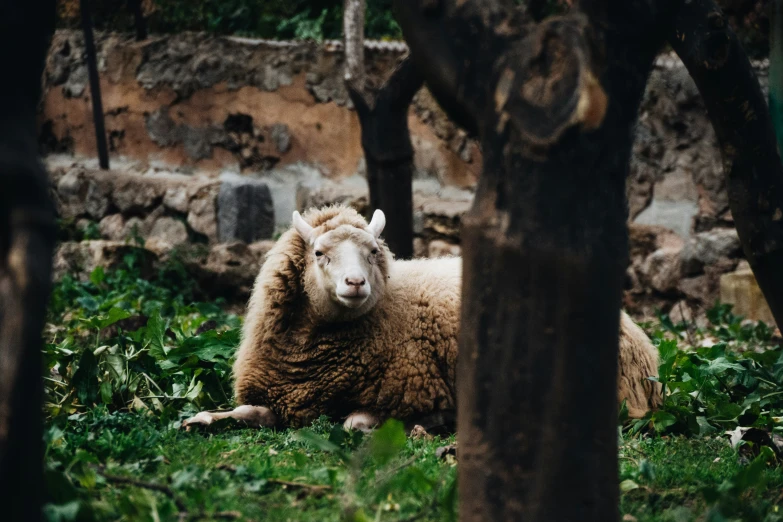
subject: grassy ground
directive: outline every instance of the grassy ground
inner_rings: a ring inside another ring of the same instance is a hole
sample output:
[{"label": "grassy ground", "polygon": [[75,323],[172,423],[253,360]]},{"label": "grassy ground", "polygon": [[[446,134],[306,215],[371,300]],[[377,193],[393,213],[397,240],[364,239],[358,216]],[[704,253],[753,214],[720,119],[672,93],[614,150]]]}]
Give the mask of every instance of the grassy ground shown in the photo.
[{"label": "grassy ground", "polygon": [[[452,455],[438,456],[438,448],[454,442],[453,438],[411,439],[392,421],[369,436],[348,433],[322,419],[305,431],[249,430],[226,424],[208,432],[178,430],[181,420],[199,409],[227,407],[230,403],[230,363],[242,319],[225,312],[220,303],[193,304],[198,294],[174,263],[155,277],[139,273],[132,255],[124,268],[107,273],[97,270],[87,282],[66,278],[54,291],[45,348],[47,395],[46,465],[49,520],[237,520],[274,521],[455,520],[457,462]],[[769,435],[780,431],[783,409],[783,359],[778,340],[766,326],[744,323],[721,305],[710,312],[711,327],[684,331],[685,325],[674,325],[663,315],[657,323],[644,325],[662,352],[661,379],[667,387],[665,408],[638,422],[619,419],[621,514],[629,521],[783,521],[783,473],[773,450],[755,445],[733,450],[724,431],[750,425]]]}]

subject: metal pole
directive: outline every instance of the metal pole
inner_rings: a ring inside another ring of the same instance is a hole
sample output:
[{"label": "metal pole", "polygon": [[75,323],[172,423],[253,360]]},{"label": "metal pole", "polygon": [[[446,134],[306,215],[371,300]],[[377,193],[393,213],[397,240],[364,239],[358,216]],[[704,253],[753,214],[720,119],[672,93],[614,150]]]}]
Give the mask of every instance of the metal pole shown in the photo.
[{"label": "metal pole", "polygon": [[84,36],[93,112],[93,117],[100,168],[104,170],[109,170],[109,162],[107,142],[97,66],[96,51],[94,41],[92,23],[89,6],[89,0],[80,0],[80,9],[82,25]]}]

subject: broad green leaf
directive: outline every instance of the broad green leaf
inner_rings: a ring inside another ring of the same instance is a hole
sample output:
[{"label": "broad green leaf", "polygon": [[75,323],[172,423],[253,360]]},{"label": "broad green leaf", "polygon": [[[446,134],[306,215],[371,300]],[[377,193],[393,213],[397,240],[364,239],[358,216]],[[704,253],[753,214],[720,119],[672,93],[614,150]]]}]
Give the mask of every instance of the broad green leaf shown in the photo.
[{"label": "broad green leaf", "polygon": [[90,281],[97,287],[100,287],[105,280],[105,275],[104,268],[99,265],[92,271],[89,277]]},{"label": "broad green leaf", "polygon": [[98,364],[93,352],[89,350],[85,350],[80,358],[78,368],[73,376],[72,383],[77,392],[77,396],[81,404],[88,406],[92,406],[97,400],[99,388],[98,376]]},{"label": "broad green leaf", "polygon": [[621,481],[619,488],[620,486],[620,490],[623,494],[628,492],[639,488],[638,484],[632,480],[628,479]]},{"label": "broad green leaf", "polygon": [[146,327],[145,340],[145,344],[148,349],[151,356],[156,359],[160,360],[166,358],[165,338],[166,324],[159,311],[152,314],[149,318]]},{"label": "broad green leaf", "polygon": [[652,416],[652,423],[654,428],[658,433],[662,433],[669,427],[673,425],[677,422],[677,418],[673,415],[665,411],[655,411]]},{"label": "broad green leaf", "polygon": [[405,445],[406,441],[406,437],[403,423],[394,419],[389,419],[379,428],[373,433],[370,443],[372,455],[379,464],[383,465],[398,454]]},{"label": "broad green leaf", "polygon": [[113,402],[113,389],[111,384],[108,380],[101,383],[100,389],[101,399],[104,404],[109,405]]}]

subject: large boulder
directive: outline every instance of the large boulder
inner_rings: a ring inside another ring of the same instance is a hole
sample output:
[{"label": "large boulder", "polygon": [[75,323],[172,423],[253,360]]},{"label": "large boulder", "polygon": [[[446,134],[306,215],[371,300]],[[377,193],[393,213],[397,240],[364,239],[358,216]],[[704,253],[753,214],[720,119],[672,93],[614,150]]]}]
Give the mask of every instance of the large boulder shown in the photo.
[{"label": "large boulder", "polygon": [[685,275],[692,275],[701,273],[706,265],[714,265],[722,259],[739,257],[741,253],[741,244],[735,228],[716,228],[711,230],[697,234],[687,242],[682,251],[682,267]]}]

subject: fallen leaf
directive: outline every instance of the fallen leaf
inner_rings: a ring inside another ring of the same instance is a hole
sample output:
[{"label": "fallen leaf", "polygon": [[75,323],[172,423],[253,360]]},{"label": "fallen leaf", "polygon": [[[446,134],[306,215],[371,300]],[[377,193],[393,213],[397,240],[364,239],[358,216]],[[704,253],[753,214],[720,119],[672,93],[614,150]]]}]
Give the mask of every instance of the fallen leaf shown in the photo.
[{"label": "fallen leaf", "polygon": [[410,438],[415,439],[419,439],[430,440],[434,437],[428,433],[425,428],[420,425],[415,425],[410,433]]},{"label": "fallen leaf", "polygon": [[742,463],[748,463],[759,455],[762,447],[766,446],[772,449],[779,463],[783,458],[783,437],[775,433],[771,433],[761,429],[755,428],[738,427],[737,429],[725,432],[730,436],[731,447],[738,450],[739,458]]},{"label": "fallen leaf", "polygon": [[622,481],[619,486],[621,492],[626,493],[628,492],[639,488],[638,484],[632,480],[628,479]]},{"label": "fallen leaf", "polygon": [[440,459],[446,459],[446,457],[450,455],[456,458],[457,456],[457,444],[451,444],[444,446],[438,447],[435,452],[436,457]]}]

